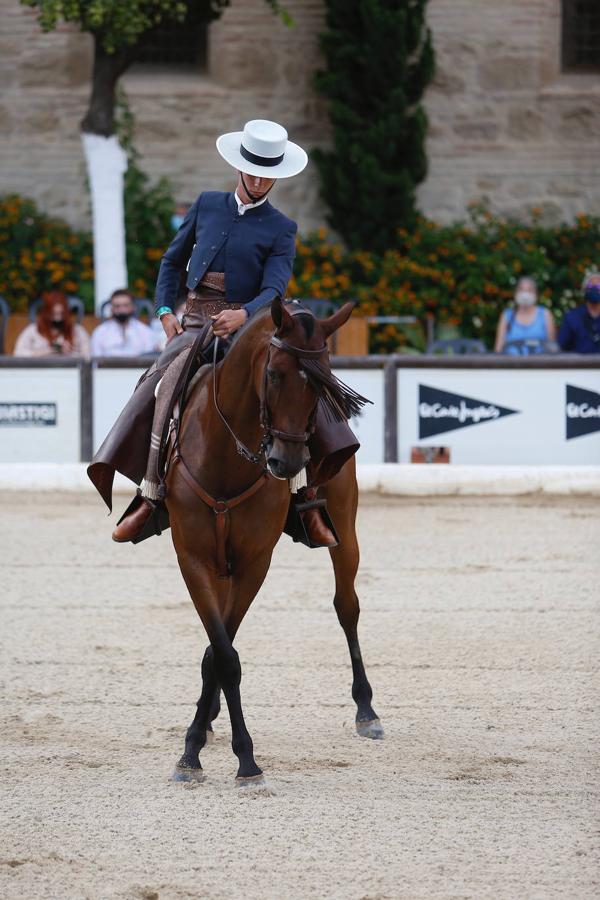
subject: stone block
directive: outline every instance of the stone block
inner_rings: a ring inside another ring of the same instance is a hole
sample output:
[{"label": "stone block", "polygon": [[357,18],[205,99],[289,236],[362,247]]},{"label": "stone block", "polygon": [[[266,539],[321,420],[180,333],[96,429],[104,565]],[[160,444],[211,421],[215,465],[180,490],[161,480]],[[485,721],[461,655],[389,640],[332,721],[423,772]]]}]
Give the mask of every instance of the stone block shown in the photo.
[{"label": "stone block", "polygon": [[510,138],[516,141],[532,141],[539,140],[542,132],[542,118],[536,110],[530,107],[517,107],[509,109],[507,121],[507,133]]},{"label": "stone block", "polygon": [[533,58],[521,55],[504,55],[502,56],[492,56],[481,61],[478,66],[478,79],[480,87],[487,91],[531,91],[535,89],[537,80],[537,61]]},{"label": "stone block", "polygon": [[454,133],[464,140],[469,141],[480,142],[495,141],[499,133],[499,126],[497,121],[480,118],[482,119],[462,120],[456,121],[453,125],[453,129]]},{"label": "stone block", "polygon": [[590,141],[597,141],[598,119],[599,109],[597,104],[595,109],[591,104],[575,107],[563,113],[560,119],[558,127],[558,131],[561,136],[569,141],[579,142],[583,140]]}]

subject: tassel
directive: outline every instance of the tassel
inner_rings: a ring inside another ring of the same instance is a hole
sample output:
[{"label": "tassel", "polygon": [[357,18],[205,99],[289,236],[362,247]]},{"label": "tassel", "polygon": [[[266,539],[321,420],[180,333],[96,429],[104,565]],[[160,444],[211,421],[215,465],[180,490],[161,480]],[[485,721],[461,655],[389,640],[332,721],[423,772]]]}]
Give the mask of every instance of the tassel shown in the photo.
[{"label": "tassel", "polygon": [[364,406],[371,401],[359,394],[339,379],[319,361],[310,359],[301,361],[301,366],[316,389],[320,392],[321,405],[328,421],[343,421],[360,415]]},{"label": "tassel", "polygon": [[159,500],[159,486],[157,482],[146,480],[148,479],[143,479],[140,489],[142,496],[148,499],[156,501]]},{"label": "tassel", "polygon": [[293,477],[289,481],[289,488],[291,493],[294,494],[298,493],[301,489],[307,486],[307,482],[306,467],[305,467]]}]

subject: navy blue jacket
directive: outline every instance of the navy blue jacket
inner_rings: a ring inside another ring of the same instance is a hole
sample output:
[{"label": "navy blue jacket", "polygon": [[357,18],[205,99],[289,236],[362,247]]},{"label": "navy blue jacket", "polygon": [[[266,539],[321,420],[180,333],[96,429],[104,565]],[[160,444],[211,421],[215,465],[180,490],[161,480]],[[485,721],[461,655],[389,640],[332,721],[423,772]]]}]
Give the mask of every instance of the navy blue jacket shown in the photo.
[{"label": "navy blue jacket", "polygon": [[579,353],[600,353],[600,317],[593,318],[590,314],[585,304],[567,312],[564,318],[558,336],[558,343],[563,351]]},{"label": "navy blue jacket", "polygon": [[215,268],[210,264],[215,260],[224,265],[225,281],[225,297],[227,301],[244,304],[249,315],[272,301],[278,295],[283,298],[292,273],[297,225],[272,206],[268,201],[239,215],[234,193],[210,191],[201,193],[191,207],[173,240],[162,258],[156,286],[155,305],[156,310],[163,306],[174,308],[182,272],[188,265],[187,288],[194,290],[206,272]]}]

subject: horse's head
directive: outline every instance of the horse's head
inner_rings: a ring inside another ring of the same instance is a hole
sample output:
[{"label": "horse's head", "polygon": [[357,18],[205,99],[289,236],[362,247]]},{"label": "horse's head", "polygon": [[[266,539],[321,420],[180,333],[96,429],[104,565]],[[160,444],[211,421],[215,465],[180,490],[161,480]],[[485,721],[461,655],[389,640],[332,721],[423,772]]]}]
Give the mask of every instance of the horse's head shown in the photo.
[{"label": "horse's head", "polygon": [[314,427],[319,399],[323,400],[327,409],[338,418],[345,418],[353,413],[346,403],[347,390],[331,373],[326,341],[350,316],[354,305],[348,302],[327,319],[318,319],[309,311],[296,304],[285,304],[277,297],[270,308],[276,330],[269,347],[262,391],[262,419],[267,432],[266,456],[270,472],[278,478],[291,478],[300,472],[310,458],[307,444]]}]

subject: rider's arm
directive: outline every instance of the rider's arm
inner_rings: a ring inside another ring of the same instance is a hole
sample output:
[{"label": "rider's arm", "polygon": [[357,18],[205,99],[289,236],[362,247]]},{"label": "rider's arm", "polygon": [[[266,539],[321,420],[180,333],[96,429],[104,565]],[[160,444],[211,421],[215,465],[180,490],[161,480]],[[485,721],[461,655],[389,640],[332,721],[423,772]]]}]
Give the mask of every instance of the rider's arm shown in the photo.
[{"label": "rider's arm", "polygon": [[275,242],[271,253],[265,262],[259,294],[244,306],[249,317],[259,309],[271,303],[276,296],[284,297],[292,272],[295,253],[295,241],[297,229],[296,223],[289,221],[287,226],[278,236]]},{"label": "rider's arm", "polygon": [[175,236],[162,258],[157,280],[155,299],[155,313],[162,307],[167,307],[173,311],[175,305],[181,273],[188,264],[196,239],[196,222],[198,211],[199,197],[191,206]]}]

